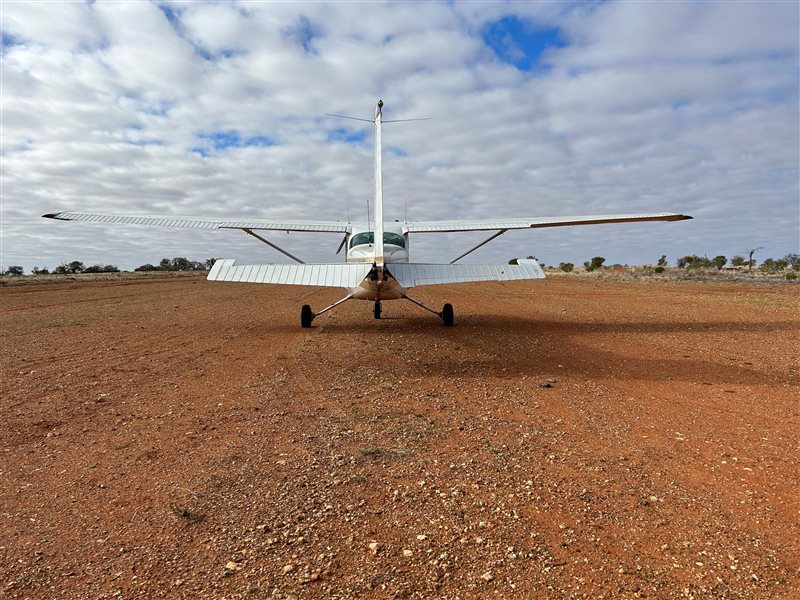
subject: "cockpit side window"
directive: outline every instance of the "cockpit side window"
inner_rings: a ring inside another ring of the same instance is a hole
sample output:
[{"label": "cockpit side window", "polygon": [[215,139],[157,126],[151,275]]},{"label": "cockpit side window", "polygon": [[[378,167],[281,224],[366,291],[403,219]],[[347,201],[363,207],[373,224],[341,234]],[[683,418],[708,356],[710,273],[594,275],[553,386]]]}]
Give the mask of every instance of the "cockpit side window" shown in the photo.
[{"label": "cockpit side window", "polygon": [[384,232],[384,244],[389,244],[405,248],[405,241],[402,235],[396,233],[388,232]]},{"label": "cockpit side window", "polygon": [[350,243],[350,247],[352,248],[359,245],[374,244],[374,232],[363,232],[352,236]]}]

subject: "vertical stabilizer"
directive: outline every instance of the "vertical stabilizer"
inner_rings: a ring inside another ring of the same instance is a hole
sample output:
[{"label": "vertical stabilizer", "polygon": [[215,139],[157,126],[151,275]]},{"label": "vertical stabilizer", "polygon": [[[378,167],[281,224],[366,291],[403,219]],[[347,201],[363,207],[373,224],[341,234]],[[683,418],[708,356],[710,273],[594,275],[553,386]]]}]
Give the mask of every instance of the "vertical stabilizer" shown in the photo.
[{"label": "vertical stabilizer", "polygon": [[375,225],[374,232],[375,264],[382,267],[384,263],[383,228],[382,183],[381,142],[382,107],[384,103],[379,99],[375,109],[375,185],[374,210]]}]

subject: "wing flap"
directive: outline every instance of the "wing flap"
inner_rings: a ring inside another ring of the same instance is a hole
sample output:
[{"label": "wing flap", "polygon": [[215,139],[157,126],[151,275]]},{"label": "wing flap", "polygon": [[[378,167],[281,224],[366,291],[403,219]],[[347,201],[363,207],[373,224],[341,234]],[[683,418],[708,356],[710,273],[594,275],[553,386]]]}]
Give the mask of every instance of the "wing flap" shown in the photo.
[{"label": "wing flap", "polygon": [[527,259],[519,259],[519,265],[436,264],[395,263],[388,266],[390,272],[404,288],[410,288],[415,286],[482,281],[506,281],[528,279],[541,279],[545,277],[544,272],[535,260]]},{"label": "wing flap", "polygon": [[208,281],[217,281],[274,284],[298,285],[328,287],[342,287],[346,288],[357,287],[364,279],[372,268],[372,264],[301,264],[293,265],[287,264],[265,265],[235,265],[235,259],[220,259],[215,262],[207,277]]},{"label": "wing flap", "polygon": [[342,222],[312,222],[294,221],[288,222],[257,219],[215,219],[203,217],[169,217],[157,216],[113,215],[67,211],[46,214],[42,217],[60,220],[90,222],[112,224],[127,224],[196,229],[243,229],[285,231],[314,232],[347,233],[349,229],[349,224]]},{"label": "wing flap", "polygon": [[404,231],[408,233],[424,233],[516,229],[536,228],[614,223],[657,221],[675,221],[691,219],[691,216],[674,213],[652,213],[648,214],[635,214],[551,217],[510,219],[500,220],[411,222],[405,225]]}]

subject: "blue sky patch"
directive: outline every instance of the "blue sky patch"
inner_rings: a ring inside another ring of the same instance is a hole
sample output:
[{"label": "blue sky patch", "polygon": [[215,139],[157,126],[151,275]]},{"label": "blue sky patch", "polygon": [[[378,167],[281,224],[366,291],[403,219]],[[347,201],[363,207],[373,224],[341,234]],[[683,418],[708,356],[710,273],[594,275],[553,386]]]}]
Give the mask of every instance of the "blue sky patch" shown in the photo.
[{"label": "blue sky patch", "polygon": [[177,27],[179,22],[179,18],[178,14],[171,6],[164,4],[159,4],[158,7],[164,15],[168,21],[173,27]]},{"label": "blue sky patch", "polygon": [[1,46],[3,50],[9,47],[24,44],[21,40],[14,36],[4,31],[0,32],[0,38]]},{"label": "blue sky patch", "polygon": [[341,141],[354,144],[360,143],[365,139],[366,133],[365,131],[353,131],[343,128],[338,128],[331,131],[328,135],[328,139],[334,141]]},{"label": "blue sky patch", "polygon": [[[197,137],[204,141],[215,150],[222,150],[233,147],[266,147],[276,145],[276,142],[267,136],[260,135],[242,138],[237,130],[230,130],[228,131],[222,131],[205,134],[199,134]],[[197,147],[192,149],[193,153],[201,150],[201,148]],[[208,156],[206,147],[206,153],[200,152],[203,156]]]},{"label": "blue sky patch", "polygon": [[566,46],[566,42],[561,35],[561,31],[555,28],[536,27],[512,16],[491,22],[483,29],[482,36],[485,44],[492,48],[502,61],[512,65],[521,70],[531,71],[538,65],[540,56],[549,48],[558,48]]},{"label": "blue sky patch", "polygon": [[305,16],[301,16],[296,25],[284,31],[285,37],[294,41],[302,47],[306,53],[312,54],[316,54],[316,50],[313,48],[312,43],[317,34],[309,19]]}]

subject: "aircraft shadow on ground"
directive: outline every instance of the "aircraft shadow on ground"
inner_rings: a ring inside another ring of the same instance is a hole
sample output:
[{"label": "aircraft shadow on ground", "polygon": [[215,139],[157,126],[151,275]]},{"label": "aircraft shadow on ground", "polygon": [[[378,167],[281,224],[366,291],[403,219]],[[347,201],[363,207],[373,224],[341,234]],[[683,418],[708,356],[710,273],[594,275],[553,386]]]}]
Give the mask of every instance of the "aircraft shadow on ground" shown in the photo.
[{"label": "aircraft shadow on ground", "polygon": [[[361,323],[339,321],[322,323],[323,334],[350,335],[356,326],[359,338],[375,341],[402,335],[405,345],[417,345],[421,350],[418,361],[408,365],[409,375],[430,373],[458,377],[516,376],[521,375],[548,377],[560,374],[581,377],[690,382],[710,384],[774,385],[783,382],[796,384],[796,375],[767,365],[748,364],[733,360],[736,350],[721,344],[715,361],[700,357],[692,350],[691,337],[676,345],[673,356],[650,356],[600,348],[588,342],[593,336],[605,334],[651,335],[656,334],[688,334],[692,336],[720,333],[738,333],[757,335],[800,330],[800,326],[782,321],[754,322],[712,321],[690,322],[585,322],[566,320],[550,320],[502,315],[465,315],[453,328],[445,328],[435,317],[422,315],[418,317],[399,316],[376,321],[371,319]],[[458,351],[426,351],[444,339],[458,347]],[[627,347],[616,337],[614,343],[621,348]],[[284,331],[284,327],[270,329],[276,333]]]}]

